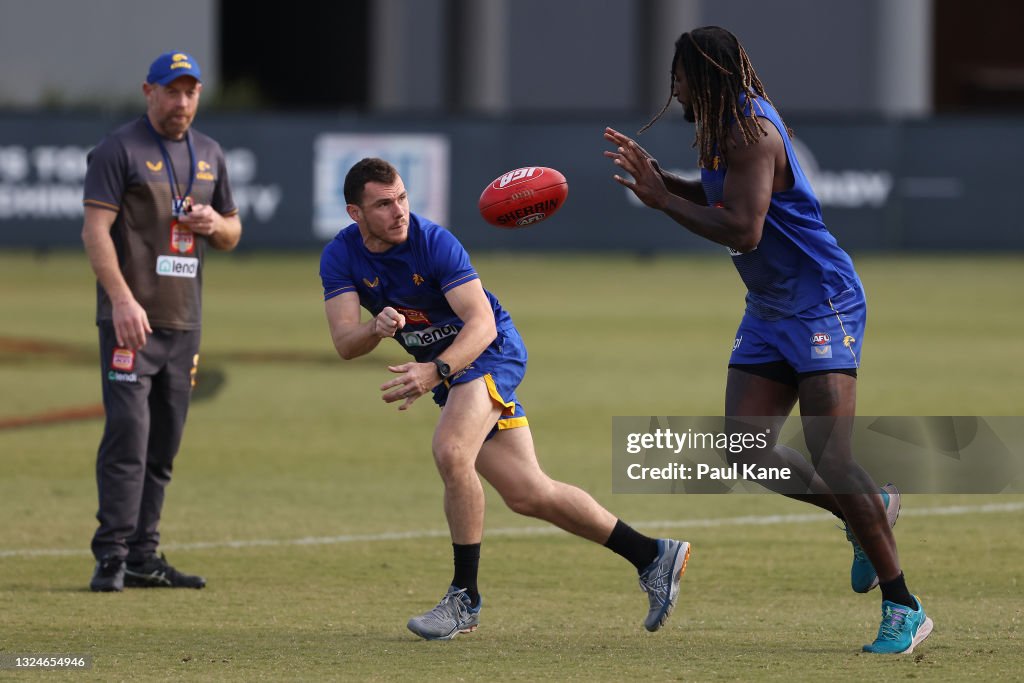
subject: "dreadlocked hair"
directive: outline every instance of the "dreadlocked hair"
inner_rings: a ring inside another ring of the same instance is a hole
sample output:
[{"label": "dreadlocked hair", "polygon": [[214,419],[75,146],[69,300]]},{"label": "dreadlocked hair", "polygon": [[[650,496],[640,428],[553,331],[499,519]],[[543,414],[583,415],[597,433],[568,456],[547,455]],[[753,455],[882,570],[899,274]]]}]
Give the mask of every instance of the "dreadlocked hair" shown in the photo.
[{"label": "dreadlocked hair", "polygon": [[[701,166],[711,166],[716,149],[725,150],[730,143],[729,128],[732,122],[737,122],[744,144],[755,144],[766,132],[752,108],[755,95],[771,103],[743,47],[731,32],[716,26],[707,26],[682,34],[675,44],[671,73],[670,95],[663,109],[638,132],[643,133],[661,117],[671,104],[675,87],[675,65],[681,65],[689,87],[693,112],[697,122],[695,141],[692,146],[698,149]],[[740,97],[745,96],[749,104],[741,111]],[[787,126],[787,133],[792,137],[792,132]]]}]

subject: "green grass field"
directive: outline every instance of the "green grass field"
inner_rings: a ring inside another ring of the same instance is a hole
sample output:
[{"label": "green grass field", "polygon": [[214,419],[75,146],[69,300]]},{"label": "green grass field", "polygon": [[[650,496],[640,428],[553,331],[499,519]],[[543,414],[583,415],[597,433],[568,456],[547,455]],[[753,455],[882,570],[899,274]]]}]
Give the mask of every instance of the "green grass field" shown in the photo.
[{"label": "green grass field", "polygon": [[[773,495],[651,496],[611,495],[611,418],[615,415],[720,415],[726,365],[742,303],[742,287],[726,258],[541,257],[489,255],[474,259],[486,284],[511,311],[531,350],[530,372],[520,391],[546,471],[583,488],[639,529],[684,538],[695,546],[678,609],[663,631],[650,635],[641,628],[647,605],[630,565],[605,550],[509,512],[490,489],[480,587],[487,602],[479,631],[447,643],[420,642],[404,628],[407,618],[434,605],[450,579],[450,550],[429,445],[437,410],[424,398],[405,414],[377,399],[388,363],[402,358],[396,344],[348,364],[335,357],[324,322],[315,254],[209,258],[200,381],[162,523],[164,550],[175,565],[207,576],[207,590],[89,593],[95,506],[94,461],[102,424],[96,417],[0,430],[0,654],[92,655],[92,671],[63,674],[75,680],[715,680],[1019,680],[1024,614],[1024,495],[907,495],[897,533],[907,578],[937,625],[934,634],[910,657],[880,658],[859,654],[878,628],[878,594],[856,595],[848,587],[850,547],[830,520],[798,517],[815,510]],[[903,255],[857,259],[871,304],[858,407],[862,415],[1024,415],[1023,256],[913,257]],[[0,422],[48,417],[99,404],[93,279],[83,254],[0,253]],[[743,516],[775,516],[765,524],[742,523]],[[32,675],[4,670],[0,676],[20,680]]]}]

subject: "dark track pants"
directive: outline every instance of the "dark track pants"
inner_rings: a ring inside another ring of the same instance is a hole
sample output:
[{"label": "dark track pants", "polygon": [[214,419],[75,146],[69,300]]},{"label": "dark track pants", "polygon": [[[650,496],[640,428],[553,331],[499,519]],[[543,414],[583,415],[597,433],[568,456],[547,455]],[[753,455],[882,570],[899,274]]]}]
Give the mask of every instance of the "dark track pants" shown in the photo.
[{"label": "dark track pants", "polygon": [[172,463],[180,445],[191,394],[192,380],[198,360],[200,331],[155,328],[144,347],[132,355],[118,348],[112,323],[100,322],[99,327],[103,398],[106,415],[105,430],[99,447],[96,470],[99,504],[97,515],[99,526],[92,541],[92,552],[98,559],[111,553],[134,562],[155,551],[159,542],[158,528],[166,487],[171,480]]}]

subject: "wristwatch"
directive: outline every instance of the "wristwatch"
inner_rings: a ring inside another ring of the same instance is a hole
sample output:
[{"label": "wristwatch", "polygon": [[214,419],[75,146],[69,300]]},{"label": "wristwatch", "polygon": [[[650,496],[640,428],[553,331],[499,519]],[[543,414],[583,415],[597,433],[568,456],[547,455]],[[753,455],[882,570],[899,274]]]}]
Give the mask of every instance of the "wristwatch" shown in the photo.
[{"label": "wristwatch", "polygon": [[451,374],[451,370],[449,365],[439,358],[436,358],[432,360],[442,381],[447,380]]}]

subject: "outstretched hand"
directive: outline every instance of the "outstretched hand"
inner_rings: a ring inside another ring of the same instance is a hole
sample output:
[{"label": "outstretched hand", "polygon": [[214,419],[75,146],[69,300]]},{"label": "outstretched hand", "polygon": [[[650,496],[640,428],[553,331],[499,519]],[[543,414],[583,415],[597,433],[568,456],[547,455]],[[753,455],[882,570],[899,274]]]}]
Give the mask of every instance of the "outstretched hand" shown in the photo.
[{"label": "outstretched hand", "polygon": [[388,370],[399,375],[399,376],[383,384],[379,389],[384,392],[382,399],[389,404],[404,399],[398,410],[406,410],[421,396],[435,387],[440,381],[434,363],[425,363],[410,362],[395,366],[388,366]]},{"label": "outstretched hand", "polygon": [[617,166],[630,175],[632,180],[617,174],[613,176],[615,180],[632,191],[646,206],[660,210],[665,207],[671,194],[666,187],[659,164],[646,150],[629,137],[609,127],[604,131],[604,138],[617,147],[615,151],[605,150],[604,155],[612,160]]}]

